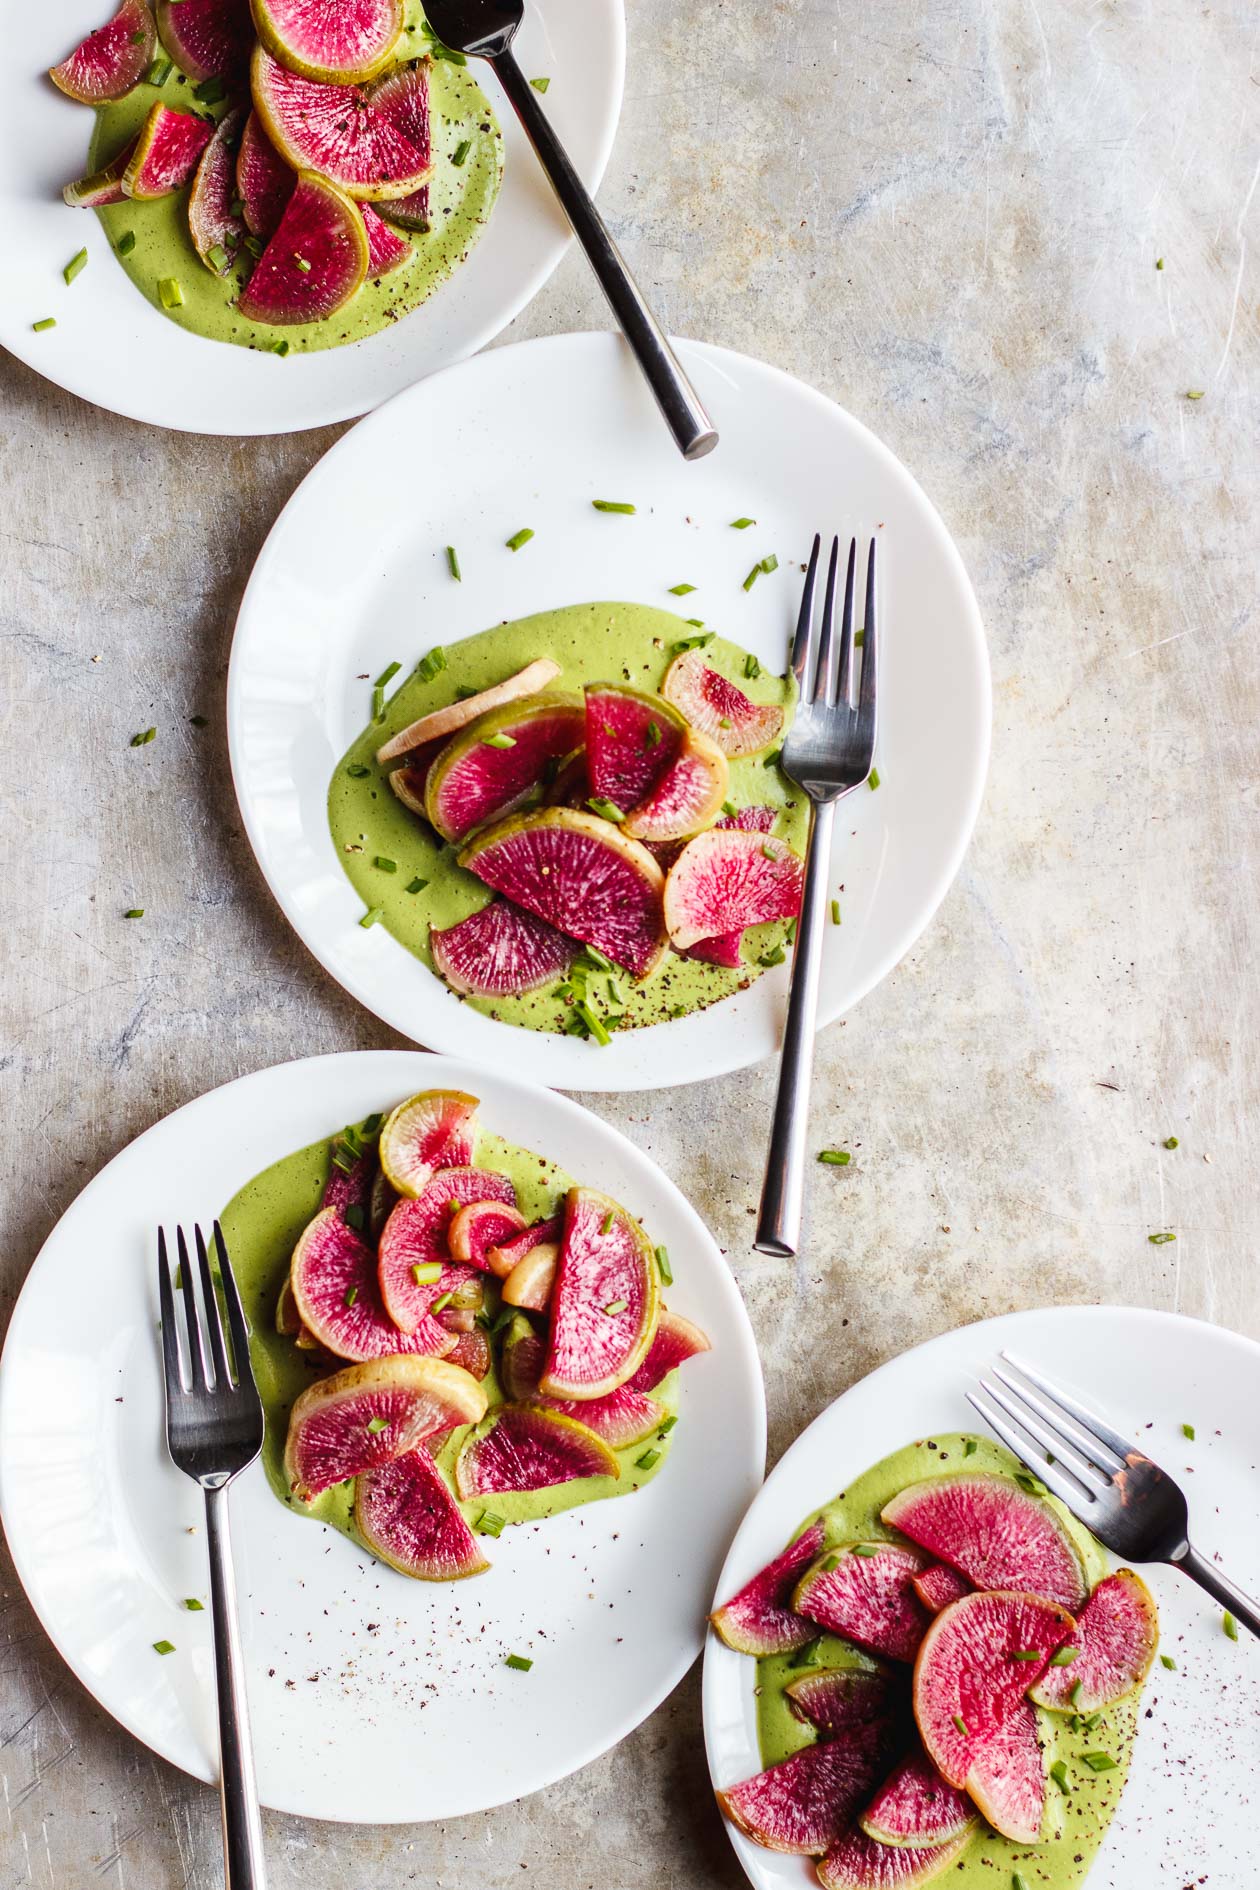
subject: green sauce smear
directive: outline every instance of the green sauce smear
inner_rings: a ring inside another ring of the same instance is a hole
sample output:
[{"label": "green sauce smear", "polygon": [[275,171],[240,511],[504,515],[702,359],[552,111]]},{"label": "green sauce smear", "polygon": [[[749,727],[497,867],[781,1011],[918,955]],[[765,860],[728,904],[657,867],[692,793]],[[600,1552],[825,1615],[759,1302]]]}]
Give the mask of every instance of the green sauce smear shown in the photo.
[{"label": "green sauce smear", "polygon": [[[1034,1847],[1015,1843],[981,1823],[960,1860],[940,1878],[956,1890],[1007,1890],[1017,1871],[1040,1890],[1065,1890],[1084,1881],[1117,1807],[1128,1772],[1140,1709],[1140,1691],[1105,1709],[1091,1731],[1071,1731],[1071,1715],[1037,1709],[1047,1775],[1043,1836]],[[905,1486],[935,1475],[988,1471],[1013,1477],[1022,1468],[1008,1451],[987,1439],[943,1434],[907,1446],[882,1459],[829,1503],[803,1520],[798,1535],[819,1517],[825,1524],[824,1551],[852,1541],[901,1540],[879,1521],[880,1511]],[[806,1671],[849,1666],[872,1668],[879,1665],[844,1640],[823,1634],[811,1669],[792,1668],[792,1654],[759,1659],[756,1672],[758,1732],[763,1767],[774,1764],[813,1741],[811,1730],[791,1713],[784,1687]],[[1081,1553],[1091,1587],[1109,1571],[1099,1545],[1053,1497],[1046,1497]],[[1080,1761],[1083,1752],[1105,1752],[1116,1762],[1113,1771],[1095,1772]],[[1066,1793],[1049,1776],[1051,1765],[1064,1762]]]},{"label": "green sauce smear", "polygon": [[[368,910],[380,910],[379,924],[432,970],[428,928],[447,928],[487,903],[488,890],[475,876],[457,866],[453,850],[396,798],[386,777],[401,761],[378,765],[374,754],[391,736],[421,716],[455,701],[462,690],[487,689],[540,657],[551,657],[562,671],[549,688],[576,694],[587,681],[619,681],[649,693],[658,690],[679,643],[695,636],[694,628],[672,612],[624,601],[570,605],[497,626],[449,646],[444,667],[431,674],[422,662],[338,762],[330,783],[328,804],[331,833],[344,869]],[[742,966],[736,971],[667,953],[661,969],[639,986],[617,973],[622,999],[605,1000],[603,976],[592,974],[589,987],[600,1013],[607,1007],[621,1014],[617,1030],[646,1027],[711,1005],[747,986],[765,969],[757,960],[789,943],[790,923],[780,920],[745,932]],[[762,754],[730,761],[729,800],[738,807],[769,804],[777,811],[773,833],[802,854],[808,827],[807,798]],[[572,1027],[572,1012],[552,987],[513,998],[452,998],[506,1023],[562,1034]],[[745,650],[717,636],[703,651],[705,662],[734,682],[754,701],[792,707],[795,686],[791,677],[745,673]],[[393,873],[373,864],[379,856],[397,863]],[[406,890],[417,878],[428,883],[416,894]]]}]

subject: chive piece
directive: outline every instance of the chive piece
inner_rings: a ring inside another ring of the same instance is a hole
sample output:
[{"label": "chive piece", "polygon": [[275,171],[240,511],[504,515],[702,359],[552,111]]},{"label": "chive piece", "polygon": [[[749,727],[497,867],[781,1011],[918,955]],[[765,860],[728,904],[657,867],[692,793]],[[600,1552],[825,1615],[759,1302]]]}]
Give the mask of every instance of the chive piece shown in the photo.
[{"label": "chive piece", "polygon": [[627,1309],[628,1302],[624,1299],[617,1299],[604,1306],[602,1310],[607,1317],[615,1317]]},{"label": "chive piece", "polygon": [[343,1222],[354,1231],[359,1232],[363,1231],[366,1223],[365,1211],[362,1203],[356,1202],[348,1202],[343,1211]]},{"label": "chive piece", "polygon": [[865,633],[864,629],[860,629],[855,632],[854,639],[854,648],[863,648],[865,640]]},{"label": "chive piece", "polygon": [[778,567],[778,562],[777,555],[772,553],[763,558],[760,562],[760,570],[765,574],[772,574]]},{"label": "chive piece", "polygon": [[516,739],[501,731],[482,739],[482,744],[500,750],[513,748],[516,744]]},{"label": "chive piece", "polygon": [[676,1425],[678,1421],[678,1413],[671,1413],[658,1427],[658,1437],[663,1439]]},{"label": "chive piece", "polygon": [[352,1308],[356,1302],[358,1297],[358,1286],[350,1286],[346,1291],[344,1295],[344,1303],[347,1309]]},{"label": "chive piece", "polygon": [[1030,1494],[1042,1495],[1046,1493],[1045,1487],[1036,1477],[1023,1470],[1014,1472],[1015,1481]]},{"label": "chive piece", "polygon": [[547,93],[551,80],[549,76],[534,77],[529,82],[532,88],[543,94]]},{"label": "chive piece", "polygon": [[57,326],[56,319],[51,317],[47,317],[36,321],[31,324],[33,332],[44,332],[53,329]]},{"label": "chive piece", "polygon": [[159,299],[163,307],[169,310],[183,305],[184,298],[181,286],[177,278],[167,277],[159,280],[158,287]]},{"label": "chive piece", "polygon": [[873,766],[868,777],[868,786],[871,791],[875,791],[881,786],[881,778],[878,769]]},{"label": "chive piece", "polygon": [[156,727],[151,727],[146,730],[139,732],[131,737],[129,745],[134,748],[144,746],[156,739]]},{"label": "chive piece", "polygon": [[839,926],[842,922],[840,904],[838,898],[833,898],[830,903],[830,914],[833,925]]},{"label": "chive piece", "polygon": [[429,1309],[432,1313],[436,1314],[446,1309],[454,1300],[454,1294],[453,1290],[444,1293],[437,1298]]},{"label": "chive piece", "polygon": [[121,233],[115,246],[118,254],[124,256],[129,254],[135,249],[136,239],[134,230],[129,229]]},{"label": "chive piece", "polygon": [[1076,1707],[1079,1703],[1080,1696],[1083,1688],[1083,1682],[1078,1680],[1071,1688],[1068,1695],[1068,1701],[1071,1706]]},{"label": "chive piece", "polygon": [[165,1638],[154,1642],[152,1645],[154,1651],[160,1655],[166,1655],[172,1653],[175,1649],[174,1644]]},{"label": "chive piece", "polygon": [[198,1598],[185,1598],[183,1604],[186,1611],[193,1612],[199,1612],[204,1611],[204,1605]]},{"label": "chive piece", "polygon": [[1011,1886],[1011,1890],[1029,1890],[1028,1882],[1019,1870],[1012,1873]]},{"label": "chive piece", "polygon": [[1195,1441],[1196,1431],[1194,1424],[1183,1423],[1181,1429],[1183,1436],[1190,1441]]},{"label": "chive piece", "polygon": [[411,1271],[414,1280],[417,1285],[435,1282],[441,1277],[442,1265],[439,1261],[412,1263]]},{"label": "chive piece", "polygon": [[858,1543],[853,1545],[851,1553],[862,1558],[871,1558],[877,1556],[880,1552],[880,1546],[876,1544]]},{"label": "chive piece", "polygon": [[760,956],[757,961],[759,966],[763,968],[771,968],[785,962],[786,952],[784,945],[779,944]]},{"label": "chive piece", "polygon": [[1198,389],[1193,390],[1187,390],[1185,396],[1186,400],[1195,401],[1202,400],[1205,396],[1204,390]]},{"label": "chive piece", "polygon": [[349,778],[360,779],[368,778],[371,771],[365,764],[350,764],[346,771]]},{"label": "chive piece", "polygon": [[817,1666],[821,1643],[821,1635],[811,1639],[792,1654],[789,1664],[792,1668],[800,1668]]},{"label": "chive piece", "polygon": [[781,754],[781,749],[775,749],[764,758],[762,764],[763,768],[767,768],[778,765]]},{"label": "chive piece", "polygon": [[373,686],[372,695],[371,714],[373,722],[379,724],[384,721],[384,710],[385,704],[383,687],[377,684]]},{"label": "chive piece", "polygon": [[445,549],[449,572],[454,581],[462,582],[462,574],[458,554],[453,546],[448,545]]},{"label": "chive piece", "polygon": [[532,1659],[514,1653],[507,1656],[504,1664],[515,1671],[526,1672],[531,1670],[533,1663]]},{"label": "chive piece", "polygon": [[86,266],[88,261],[88,252],[86,248],[81,248],[63,268],[63,278],[67,286],[71,285]]},{"label": "chive piece", "polygon": [[206,253],[206,257],[216,273],[221,273],[226,267],[230,259],[228,250],[222,245],[217,243],[210,246]]},{"label": "chive piece", "polygon": [[265,246],[259,237],[249,234],[244,239],[244,247],[257,258],[261,256]]},{"label": "chive piece", "polygon": [[1173,1671],[1177,1671],[1177,1663],[1173,1657],[1161,1653],[1160,1658],[1161,1664],[1166,1670]]},{"label": "chive piece", "polygon": [[1092,1751],[1080,1754],[1081,1761],[1096,1773],[1100,1773],[1117,1768],[1117,1762],[1110,1754],[1100,1751]]},{"label": "chive piece", "polygon": [[669,594],[677,596],[681,596],[689,594],[694,591],[697,587],[692,584],[684,582],[669,587]]},{"label": "chive piece", "polygon": [[463,139],[457,145],[452,155],[451,163],[456,167],[463,167],[471,150],[471,140]]},{"label": "chive piece", "polygon": [[1162,1231],[1148,1235],[1148,1243],[1156,1245],[1167,1244],[1176,1240],[1176,1234],[1171,1231]]},{"label": "chive piece", "polygon": [[1156,258],[1155,267],[1157,271],[1162,271],[1165,266],[1163,257]]},{"label": "chive piece", "polygon": [[600,1230],[601,1236],[606,1236],[611,1230],[614,1220],[614,1216],[611,1210],[605,1216],[602,1222]]},{"label": "chive piece", "polygon": [[427,888],[429,881],[423,878],[417,877],[412,880],[405,889],[408,894],[417,894]]},{"label": "chive piece", "polygon": [[393,660],[375,680],[375,686],[384,688],[399,672],[402,665],[398,662]]},{"label": "chive piece", "polygon": [[607,1046],[611,1041],[610,1034],[602,1021],[584,1000],[580,1000],[575,1007],[577,1013],[588,1032],[602,1046]]},{"label": "chive piece", "polygon": [[281,339],[276,341],[271,344],[271,352],[283,358],[290,352],[290,342],[286,339]]},{"label": "chive piece", "polygon": [[377,1134],[383,1122],[383,1115],[379,1112],[375,1112],[364,1119],[362,1126],[362,1132],[366,1137],[371,1137]]},{"label": "chive piece", "polygon": [[363,914],[358,923],[364,930],[373,927],[384,915],[382,907],[372,907]]},{"label": "chive piece", "polygon": [[743,672],[746,679],[755,679],[761,675],[761,665],[755,654],[747,653],[745,659]]},{"label": "chive piece", "polygon": [[662,731],[659,724],[654,720],[650,720],[645,730],[647,746],[657,746],[662,740]]},{"label": "chive piece", "polygon": [[762,574],[761,562],[757,562],[752,568],[744,580],[742,588],[747,592],[751,590],[758,577]]},{"label": "chive piece", "polygon": [[495,1512],[484,1510],[473,1525],[476,1532],[496,1538],[500,1536],[505,1524],[506,1519]]},{"label": "chive piece", "polygon": [[774,861],[779,857],[775,848],[768,843],[763,841],[760,849],[763,856],[770,861]]},{"label": "chive piece", "polygon": [[370,1434],[377,1435],[389,1428],[389,1420],[378,1416],[369,1420],[366,1427]]},{"label": "chive piece", "polygon": [[1069,1795],[1069,1787],[1067,1781],[1067,1769],[1066,1762],[1061,1759],[1055,1761],[1049,1768],[1050,1777],[1064,1795]]},{"label": "chive piece", "polygon": [[722,803],[722,811],[725,816],[732,818],[737,817],[740,810],[737,804],[733,801],[728,799]]},{"label": "chive piece", "polygon": [[819,1152],[817,1159],[820,1163],[828,1165],[845,1166],[851,1162],[851,1152],[843,1149],[824,1149]]},{"label": "chive piece", "polygon": [[226,89],[222,77],[212,76],[197,84],[193,89],[193,95],[201,104],[212,104],[221,102],[226,95]]},{"label": "chive piece", "polygon": [[731,528],[739,530],[744,530],[752,526],[757,522],[754,518],[743,516],[731,522]]},{"label": "chive piece", "polygon": [[961,1736],[965,1737],[969,1736],[967,1726],[962,1716],[957,1714],[953,1716],[953,1724]]},{"label": "chive piece", "polygon": [[978,1448],[978,1444],[976,1440],[972,1438],[967,1438],[964,1442],[964,1456],[969,1456],[975,1453]]},{"label": "chive piece", "polygon": [[434,646],[420,661],[417,665],[415,673],[421,681],[428,682],[447,667],[446,653],[443,646]]},{"label": "chive piece", "polygon": [[535,534],[531,528],[522,528],[506,541],[506,547],[513,552],[517,551],[525,545]]},{"label": "chive piece", "polygon": [[458,701],[465,701],[470,699],[479,693],[475,688],[469,685],[458,685],[455,692],[455,699]]},{"label": "chive piece", "polygon": [[666,1246],[658,1244],[655,1248],[655,1254],[659,1276],[663,1284],[672,1286],[674,1278]]},{"label": "chive piece", "polygon": [[1179,1145],[1179,1139],[1174,1135],[1166,1138],[1163,1143],[1163,1147],[1167,1150],[1175,1150]]},{"label": "chive piece", "polygon": [[655,1448],[650,1448],[635,1460],[635,1467],[647,1471],[652,1469],[660,1460],[662,1452]]},{"label": "chive piece", "polygon": [[[689,626],[699,630],[704,628],[704,620],[690,618],[685,620]],[[711,636],[708,640],[712,640]]]},{"label": "chive piece", "polygon": [[593,508],[601,512],[628,515],[634,515],[637,507],[631,503],[597,499],[592,501]]},{"label": "chive piece", "polygon": [[1037,1662],[1043,1658],[1039,1650],[1022,1650],[1012,1650],[1011,1657],[1015,1662],[1030,1663]]},{"label": "chive piece", "polygon": [[389,874],[397,873],[397,862],[387,856],[374,856],[374,865],[377,869]]},{"label": "chive piece", "polygon": [[312,265],[310,261],[295,251],[293,257],[293,261],[300,272],[305,273],[310,273]]},{"label": "chive piece", "polygon": [[173,68],[173,63],[169,58],[159,57],[153,60],[145,76],[145,82],[157,88],[164,86]]},{"label": "chive piece", "polygon": [[1222,1625],[1225,1636],[1236,1643],[1238,1639],[1238,1629],[1236,1620],[1232,1613],[1226,1611],[1222,1618]]},{"label": "chive piece", "polygon": [[1050,1666],[1055,1667],[1061,1667],[1069,1665],[1077,1659],[1080,1651],[1077,1647],[1061,1647],[1051,1656]]},{"label": "chive piece", "polygon": [[622,810],[615,803],[604,797],[594,796],[588,798],[587,805],[598,815],[614,823],[619,823],[624,817]]}]

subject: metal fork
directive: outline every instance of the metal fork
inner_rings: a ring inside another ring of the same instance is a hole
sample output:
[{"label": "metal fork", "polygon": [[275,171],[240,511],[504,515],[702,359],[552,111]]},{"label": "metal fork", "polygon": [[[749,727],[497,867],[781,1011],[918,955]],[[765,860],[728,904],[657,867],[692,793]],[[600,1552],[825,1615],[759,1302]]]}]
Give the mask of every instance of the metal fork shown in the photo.
[{"label": "metal fork", "polygon": [[797,927],[788,1011],[781,1053],[780,1074],[755,1242],[758,1251],[782,1257],[796,1254],[800,1240],[807,1126],[822,947],[828,904],[827,883],[836,803],[870,777],[876,736],[877,680],[875,541],[869,542],[860,686],[855,704],[854,590],[857,548],[855,538],[850,544],[839,640],[835,635],[835,599],[840,540],[833,538],[820,625],[814,623],[814,596],[821,540],[815,535],[793,646],[792,665],[799,691],[798,707],[779,758],[784,773],[810,797],[810,825],[806,848],[803,897]]},{"label": "metal fork", "polygon": [[200,1226],[193,1229],[197,1260],[195,1276],[182,1227],[175,1229],[183,1322],[178,1322],[165,1231],[159,1228],[159,1291],[169,1453],[176,1467],[195,1480],[204,1492],[218,1708],[222,1824],[226,1890],[265,1890],[265,1872],[229,1529],[228,1492],[232,1480],[259,1456],[264,1436],[264,1413],[249,1361],[247,1325],[218,1220],[213,1225],[219,1277],[232,1347],[229,1360],[211,1266]]},{"label": "metal fork", "polygon": [[[1028,1469],[1106,1546],[1127,1561],[1168,1563],[1186,1574],[1255,1634],[1260,1636],[1260,1607],[1190,1545],[1187,1499],[1175,1480],[1098,1416],[1023,1361],[1004,1351],[990,1378],[982,1378],[980,1393],[967,1392],[969,1402]],[[1043,1447],[1042,1451],[1031,1448],[1027,1437]]]},{"label": "metal fork", "polygon": [[495,72],[528,137],[650,387],[683,457],[690,462],[710,453],[719,437],[696,391],[683,370],[562,145],[534,89],[517,62],[511,47],[523,17],[523,0],[426,0],[425,13],[428,24],[443,44],[468,56],[484,58]]}]

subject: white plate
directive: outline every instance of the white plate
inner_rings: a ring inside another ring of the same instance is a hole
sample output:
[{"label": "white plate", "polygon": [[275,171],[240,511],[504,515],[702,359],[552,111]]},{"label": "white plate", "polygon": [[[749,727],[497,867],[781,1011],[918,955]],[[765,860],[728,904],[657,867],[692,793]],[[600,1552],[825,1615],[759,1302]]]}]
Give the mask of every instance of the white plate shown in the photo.
[{"label": "white plate", "polygon": [[[142,1135],[91,1182],[50,1236],[18,1300],[0,1370],[0,1506],[18,1573],[50,1637],[86,1687],[123,1725],[171,1762],[206,1780],[216,1777],[210,1615],[185,1613],[180,1599],[206,1593],[200,1495],[165,1455],[155,1287],[155,1225],[210,1219],[248,1177],[288,1152],[421,1088],[446,1084],[478,1093],[486,1125],[619,1196],[670,1249],[676,1280],[669,1302],[708,1331],[714,1349],[687,1369],[675,1446],[661,1475],[636,1496],[593,1504],[501,1537],[489,1573],[457,1586],[415,1583],[377,1564],[342,1537],[284,1509],[256,1464],[238,1482],[232,1503],[249,1689],[263,1802],[298,1815],[373,1823],[445,1818],[515,1799],[572,1772],[622,1739],[658,1705],[694,1661],[719,1559],[764,1470],[764,1402],[759,1363],[744,1306],[715,1244],[675,1187],[621,1136],[572,1102],[457,1062],[407,1051],[311,1058],[245,1077],[184,1107]],[[528,1675],[502,1665],[511,1650],[534,1657]],[[150,1650],[164,1637],[177,1651],[162,1659]]]},{"label": "white plate", "polygon": [[[1005,1346],[1036,1364],[1104,1413],[1182,1482],[1189,1498],[1193,1540],[1248,1592],[1260,1592],[1260,1402],[1260,1347],[1239,1335],[1184,1317],[1139,1309],[1083,1306],[1019,1313],[980,1322],[926,1343],[884,1365],[835,1401],[797,1440],[766,1481],[734,1541],[715,1596],[721,1603],[782,1548],[804,1518],[890,1450],[943,1430],[975,1430],[978,1420],[963,1394]],[[1162,1648],[1177,1660],[1176,1673],[1155,1666],[1147,1685],[1130,1778],[1088,1881],[1097,1890],[1173,1890],[1203,1882],[1218,1890],[1251,1890],[1255,1883],[1254,1782],[1260,1742],[1260,1648],[1243,1629],[1238,1644],[1223,1635],[1221,1610],[1200,1590],[1168,1568],[1142,1568],[1160,1606]],[[708,1760],[715,1785],[722,1789],[760,1769],[752,1688],[756,1664],[732,1652],[710,1632],[704,1664],[703,1707]],[[769,1853],[727,1826],[741,1863],[757,1890],[818,1890],[810,1861]],[[1194,1423],[1196,1442],[1183,1438],[1181,1423]]]},{"label": "white plate", "polygon": [[[407,392],[344,438],[313,470],[282,512],[257,562],[239,614],[228,685],[229,734],[236,789],[251,842],[274,894],[302,939],[337,981],[405,1036],[561,1087],[616,1090],[667,1086],[743,1067],[775,1051],[787,990],[787,967],[704,1013],[615,1037],[608,1048],[499,1024],[463,1004],[382,928],[360,929],[362,904],[345,875],[328,830],[325,799],[332,767],[368,718],[369,676],[506,619],[569,603],[617,598],[678,608],[733,637],[781,671],[801,592],[800,566],[816,530],[876,534],[881,550],[882,626],[880,791],[861,790],[843,803],[834,858],[844,924],[827,930],[820,1020],[836,1019],[888,973],[926,925],[958,868],[975,820],[987,763],[990,715],[989,669],[977,607],[955,546],[924,493],[875,436],[830,401],[765,364],[699,343],[678,345],[722,435],[718,451],[694,466],[681,461],[620,338],[603,334],[549,338],[494,351]],[[773,550],[781,569],[742,590],[750,565]],[[595,497],[637,503],[635,518],[595,512]],[[537,536],[515,555],[504,541],[526,524]],[[458,548],[464,582],[451,581],[442,548]],[[682,601],[667,587],[685,580],[698,588]],[[731,530],[738,516],[755,516],[756,528]]]},{"label": "white plate", "polygon": [[[110,0],[71,0],[55,9],[5,6],[6,50],[0,94],[0,238],[6,265],[0,273],[0,343],[45,377],[104,408],[150,424],[210,434],[253,435],[295,431],[358,416],[435,370],[479,350],[523,310],[557,266],[570,240],[569,228],[500,88],[483,61],[475,69],[505,132],[505,178],[494,214],[470,256],[431,300],[395,326],[355,344],[287,359],[197,337],[165,318],[138,293],[117,262],[95,213],[69,210],[60,199],[63,183],[83,174],[94,115],[55,90],[45,71],[111,12]],[[625,30],[622,0],[531,0],[517,46],[525,72],[552,77],[545,106],[589,190],[597,190],[612,149],[625,81]],[[83,244],[89,251],[89,267],[68,290],[62,282],[62,267]],[[57,328],[36,334],[31,323],[54,316]]]}]

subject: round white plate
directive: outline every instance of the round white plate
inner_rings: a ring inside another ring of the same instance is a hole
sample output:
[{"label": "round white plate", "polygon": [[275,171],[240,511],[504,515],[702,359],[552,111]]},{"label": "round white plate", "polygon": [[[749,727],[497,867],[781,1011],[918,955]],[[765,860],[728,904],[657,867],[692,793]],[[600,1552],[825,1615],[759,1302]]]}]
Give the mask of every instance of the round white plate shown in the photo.
[{"label": "round white plate", "polygon": [[[107,409],[150,424],[210,434],[249,435],[297,431],[358,416],[435,370],[476,352],[521,313],[556,267],[571,239],[567,224],[507,101],[484,61],[475,68],[505,133],[505,174],[499,200],[478,245],[434,297],[397,325],[355,344],[286,359],[190,335],[147,303],[122,271],[94,212],[69,210],[60,199],[63,184],[84,172],[93,113],[60,94],[46,77],[47,68],[111,13],[111,0],[70,0],[56,9],[5,7],[6,52],[0,98],[0,235],[6,265],[0,276],[0,343],[50,380]],[[545,106],[588,189],[597,190],[611,152],[621,105],[626,60],[623,0],[531,0],[516,46],[525,72],[551,78]],[[86,244],[89,266],[70,289],[61,281],[63,265]],[[32,323],[51,315],[58,325],[34,334]]]},{"label": "round white plate", "polygon": [[[636,1496],[583,1507],[537,1525],[511,1529],[493,1546],[491,1572],[460,1585],[411,1582],[277,1501],[259,1464],[242,1475],[233,1495],[234,1533],[260,1794],[267,1805],[299,1815],[374,1823],[445,1818],[518,1798],[572,1772],[621,1740],[661,1702],[695,1658],[719,1560],[764,1470],[765,1428],[761,1373],[744,1305],[715,1243],[675,1187],[623,1138],[574,1103],[460,1062],[406,1051],[311,1058],[244,1077],[185,1106],[141,1136],[91,1182],[51,1234],[18,1300],[0,1368],[0,1509],[18,1573],[51,1639],[87,1688],[116,1719],[165,1758],[206,1781],[217,1776],[210,1615],[184,1612],[181,1599],[207,1593],[200,1494],[165,1454],[156,1300],[155,1227],[209,1221],[246,1179],[281,1156],[424,1087],[446,1084],[479,1094],[486,1125],[619,1196],[669,1248],[676,1278],[669,1303],[707,1330],[714,1350],[687,1368],[675,1446],[661,1475]],[[510,1651],[534,1658],[527,1675],[504,1667]],[[151,1647],[165,1637],[177,1650],[163,1659]]]},{"label": "round white plate", "polygon": [[[732,1545],[715,1597],[722,1603],[782,1548],[804,1518],[882,1456],[908,1442],[948,1430],[974,1431],[979,1421],[964,1394],[1005,1347],[1072,1389],[1176,1476],[1188,1493],[1194,1543],[1248,1592],[1260,1593],[1260,1402],[1260,1346],[1233,1333],[1185,1317],[1139,1309],[1083,1306],[1018,1313],[973,1324],[911,1350],[877,1370],[831,1404],[786,1453],[755,1500]],[[1175,1890],[1203,1882],[1219,1890],[1248,1890],[1255,1883],[1254,1780],[1260,1741],[1260,1646],[1242,1629],[1237,1644],[1223,1633],[1221,1611],[1201,1590],[1168,1568],[1141,1568],[1160,1605],[1161,1649],[1177,1660],[1177,1672],[1156,1665],[1149,1677],[1129,1781],[1088,1881],[1099,1890]],[[708,1760],[715,1787],[723,1788],[760,1770],[751,1661],[731,1652],[710,1632],[704,1658],[703,1707]],[[810,1860],[768,1853],[728,1826],[739,1860],[757,1890],[818,1890]],[[1182,1423],[1195,1425],[1194,1443],[1182,1436]]]},{"label": "round white plate", "polygon": [[[837,822],[833,883],[844,885],[842,927],[827,929],[820,1015],[824,1024],[850,1008],[892,968],[926,925],[957,871],[976,817],[989,753],[990,683],[981,623],[968,579],[943,523],[913,479],[869,431],[829,400],[763,363],[698,343],[678,347],[722,435],[717,452],[693,466],[681,461],[622,341],[609,334],[548,338],[494,351],[410,390],[350,433],[317,465],[285,507],[258,560],[239,613],[228,685],[229,738],[237,793],[253,848],[277,900],[307,946],[342,985],[402,1034],[559,1087],[616,1090],[669,1086],[749,1065],[775,1051],[786,1001],[787,966],[704,1013],[615,1037],[608,1047],[502,1025],[470,1009],[382,928],[360,929],[361,906],[328,833],[326,798],[331,769],[369,716],[370,677],[507,618],[592,599],[622,599],[676,608],[750,647],[770,667],[782,671],[814,531],[877,537],[882,590],[880,789],[850,795]],[[743,590],[750,566],[773,551],[781,567]],[[635,517],[595,512],[592,498],[636,503]],[[504,542],[525,525],[537,535],[515,555]],[[464,581],[450,579],[443,547],[458,549]],[[683,600],[667,593],[682,580],[698,587]]]}]

